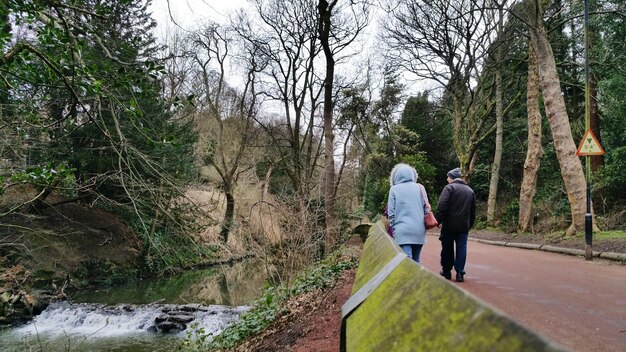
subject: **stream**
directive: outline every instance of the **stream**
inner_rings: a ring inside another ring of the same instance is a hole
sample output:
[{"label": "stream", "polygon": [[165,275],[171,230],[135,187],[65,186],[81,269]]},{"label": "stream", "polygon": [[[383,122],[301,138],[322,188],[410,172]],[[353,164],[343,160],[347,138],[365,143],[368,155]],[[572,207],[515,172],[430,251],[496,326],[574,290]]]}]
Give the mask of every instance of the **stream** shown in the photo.
[{"label": "stream", "polygon": [[205,334],[216,335],[248,309],[248,304],[261,295],[267,276],[260,261],[249,261],[232,265],[183,273],[172,277],[139,280],[124,285],[82,292],[73,296],[69,301],[53,303],[29,323],[0,331],[0,351],[122,351],[174,351],[187,336],[202,328]]}]

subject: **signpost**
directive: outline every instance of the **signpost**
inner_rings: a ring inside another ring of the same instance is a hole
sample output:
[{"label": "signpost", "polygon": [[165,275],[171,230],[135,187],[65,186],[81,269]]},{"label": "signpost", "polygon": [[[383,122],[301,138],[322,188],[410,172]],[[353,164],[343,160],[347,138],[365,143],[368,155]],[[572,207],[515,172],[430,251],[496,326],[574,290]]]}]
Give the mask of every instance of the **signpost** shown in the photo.
[{"label": "signpost", "polygon": [[585,49],[585,118],[586,132],[580,143],[576,155],[585,157],[585,171],[587,187],[586,190],[586,203],[585,226],[585,240],[586,244],[585,255],[585,260],[592,260],[592,235],[593,229],[592,225],[591,202],[591,175],[590,156],[599,155],[603,155],[604,151],[600,145],[597,138],[590,129],[590,93],[589,70],[589,56],[588,58],[589,44],[588,21],[589,20],[588,7],[588,0],[584,0],[584,27]]},{"label": "signpost", "polygon": [[579,156],[595,156],[604,155],[605,153],[598,140],[593,133],[591,129],[588,129],[582,139],[579,145],[578,149],[576,153]]},{"label": "signpost", "polygon": [[585,157],[586,171],[585,170],[587,184],[586,193],[586,203],[585,226],[585,240],[586,244],[585,257],[586,260],[592,260],[592,235],[593,229],[592,225],[591,202],[591,173],[589,156],[594,156],[603,155],[605,153],[598,140],[590,129],[588,128],[580,143],[576,155]]}]

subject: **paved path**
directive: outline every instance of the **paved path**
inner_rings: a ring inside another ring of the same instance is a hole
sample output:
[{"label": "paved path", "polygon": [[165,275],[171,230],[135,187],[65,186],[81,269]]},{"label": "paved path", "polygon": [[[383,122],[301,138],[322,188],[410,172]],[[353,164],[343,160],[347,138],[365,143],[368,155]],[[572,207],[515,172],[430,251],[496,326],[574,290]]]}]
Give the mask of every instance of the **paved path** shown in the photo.
[{"label": "paved path", "polygon": [[[586,261],[582,258],[540,251],[496,246],[469,241],[466,283],[452,282],[518,321],[572,351],[626,351],[626,265],[613,263],[602,260]],[[440,244],[436,237],[428,235],[428,241],[422,254],[422,265],[439,274],[439,256]]]}]

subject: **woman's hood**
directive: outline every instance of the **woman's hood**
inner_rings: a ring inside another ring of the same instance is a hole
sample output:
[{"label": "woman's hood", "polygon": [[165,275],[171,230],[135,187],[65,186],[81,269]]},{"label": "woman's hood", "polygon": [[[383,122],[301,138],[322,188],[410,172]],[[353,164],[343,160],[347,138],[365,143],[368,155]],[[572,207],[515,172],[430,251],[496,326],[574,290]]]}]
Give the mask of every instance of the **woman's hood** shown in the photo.
[{"label": "woman's hood", "polygon": [[391,186],[402,183],[409,182],[417,182],[417,173],[415,169],[409,165],[401,163],[394,166],[391,172],[390,177],[390,184]]}]

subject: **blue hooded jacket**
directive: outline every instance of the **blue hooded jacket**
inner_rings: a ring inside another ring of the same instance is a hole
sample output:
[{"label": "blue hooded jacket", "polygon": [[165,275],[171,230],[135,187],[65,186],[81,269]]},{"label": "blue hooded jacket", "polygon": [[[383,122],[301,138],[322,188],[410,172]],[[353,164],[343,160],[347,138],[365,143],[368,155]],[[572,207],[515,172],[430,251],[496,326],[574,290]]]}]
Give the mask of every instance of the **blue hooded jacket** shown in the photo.
[{"label": "blue hooded jacket", "polygon": [[388,212],[390,225],[393,229],[395,242],[399,245],[410,244],[425,244],[426,240],[426,230],[424,222],[424,216],[428,211],[421,190],[422,186],[416,183],[417,177],[416,171],[410,166],[406,164],[398,164],[392,170],[390,178],[391,184],[388,201]]}]

